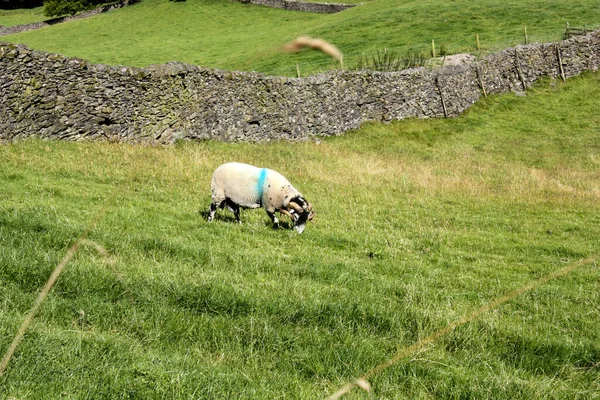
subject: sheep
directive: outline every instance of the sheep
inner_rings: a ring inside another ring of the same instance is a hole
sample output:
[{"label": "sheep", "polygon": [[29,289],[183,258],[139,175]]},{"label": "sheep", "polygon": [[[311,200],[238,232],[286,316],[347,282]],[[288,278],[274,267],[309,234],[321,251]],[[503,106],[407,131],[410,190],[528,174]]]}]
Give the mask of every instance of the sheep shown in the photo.
[{"label": "sheep", "polygon": [[314,215],[311,205],[295,187],[281,174],[268,168],[260,168],[247,164],[235,162],[220,165],[214,172],[211,181],[211,194],[212,200],[208,214],[208,223],[213,220],[217,208],[222,208],[226,206],[233,212],[237,222],[241,224],[240,215],[240,208],[258,208],[263,207],[272,221],[275,228],[279,227],[279,221],[275,213],[289,216],[293,222],[293,227],[299,234],[303,232],[307,221],[312,219]]}]

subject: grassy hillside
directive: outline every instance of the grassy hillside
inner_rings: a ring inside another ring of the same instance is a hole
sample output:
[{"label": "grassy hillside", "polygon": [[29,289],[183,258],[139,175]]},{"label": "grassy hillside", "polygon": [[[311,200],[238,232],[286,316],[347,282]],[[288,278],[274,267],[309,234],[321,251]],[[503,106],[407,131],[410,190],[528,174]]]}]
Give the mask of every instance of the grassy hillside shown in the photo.
[{"label": "grassy hillside", "polygon": [[337,45],[346,55],[347,65],[351,66],[359,55],[394,48],[401,54],[413,49],[427,53],[433,39],[439,48],[451,53],[475,50],[477,33],[484,51],[524,43],[524,25],[531,41],[550,41],[560,39],[567,21],[573,26],[600,26],[600,9],[594,0],[548,1],[491,0],[476,2],[468,0],[443,1],[439,0],[375,0],[338,14],[328,15],[285,11],[220,0],[188,0],[184,3],[165,0],[145,0],[140,4],[100,16],[6,37],[2,40],[26,43],[35,48],[83,58],[99,63],[145,66],[174,60],[223,69],[252,70],[279,75],[295,75],[297,63],[304,74],[336,67],[327,57],[319,53],[308,51],[293,55],[282,53],[280,46],[300,35],[320,37]]},{"label": "grassy hillside", "polygon": [[[372,124],[346,136],[305,143],[229,144],[209,142],[164,147],[29,141],[0,146],[0,349],[5,350],[44,282],[77,237],[98,217],[87,241],[66,268],[0,380],[0,393],[7,397],[35,399],[60,398],[322,398],[427,335],[509,291],[588,256],[593,261],[466,324],[371,379],[375,398],[598,398],[600,351],[600,134],[596,100],[600,92],[600,74],[590,74],[564,84],[552,82],[520,98],[510,94],[482,101],[460,119]],[[241,227],[223,210],[210,225],[202,213],[208,208],[210,175],[216,166],[231,159],[279,169],[316,205],[317,217],[301,236],[288,229],[272,230],[263,210],[243,211]],[[347,398],[369,398],[356,390]]]},{"label": "grassy hillside", "polygon": [[0,10],[0,25],[6,26],[10,27],[11,26],[23,24],[27,24],[46,20],[48,18],[43,15],[43,7],[38,7],[31,9],[5,10]]}]

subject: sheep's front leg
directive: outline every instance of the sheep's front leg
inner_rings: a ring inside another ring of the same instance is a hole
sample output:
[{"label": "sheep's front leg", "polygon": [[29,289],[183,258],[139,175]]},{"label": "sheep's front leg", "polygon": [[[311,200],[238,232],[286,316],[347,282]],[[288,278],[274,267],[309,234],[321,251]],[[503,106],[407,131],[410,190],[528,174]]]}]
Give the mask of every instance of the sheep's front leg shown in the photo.
[{"label": "sheep's front leg", "polygon": [[268,215],[271,219],[273,223],[274,228],[277,229],[279,226],[279,221],[274,211],[272,212],[268,210],[266,210],[266,211]]},{"label": "sheep's front leg", "polygon": [[211,204],[209,208],[208,218],[208,222],[212,222],[213,219],[216,211],[218,207],[218,204],[212,203]]}]

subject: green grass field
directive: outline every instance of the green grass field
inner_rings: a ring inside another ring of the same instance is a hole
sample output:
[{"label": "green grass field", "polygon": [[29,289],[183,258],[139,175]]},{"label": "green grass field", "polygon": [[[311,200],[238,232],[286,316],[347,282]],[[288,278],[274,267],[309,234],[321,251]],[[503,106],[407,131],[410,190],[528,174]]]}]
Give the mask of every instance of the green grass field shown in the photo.
[{"label": "green grass field", "polygon": [[[583,259],[587,263],[462,325],[369,378],[373,394],[355,388],[346,398],[600,399],[600,117],[598,110],[600,74],[595,72],[563,82],[546,80],[521,97],[509,94],[481,100],[460,118],[445,120],[408,120],[386,124],[372,123],[343,136],[295,143],[241,144],[206,142],[180,143],[170,147],[101,143],[77,143],[30,140],[0,145],[0,358],[5,352],[50,274],[84,232],[90,232],[47,298],[0,379],[0,399],[190,399],[292,399],[325,398],[410,346],[509,292]],[[282,54],[279,47],[299,35],[322,37],[338,45],[347,56],[388,49],[429,48],[432,39],[452,52],[472,51],[478,33],[485,51],[522,42],[523,26],[527,26],[531,41],[559,40],[566,21],[572,26],[599,25],[600,11],[594,1],[415,1],[375,0],[337,15],[305,14],[216,0],[146,0],[134,6],[99,16],[0,39],[26,43],[31,47],[105,63],[142,66],[173,60],[213,67],[293,75],[298,62],[304,74],[335,66],[318,53]],[[210,199],[209,178],[218,164],[234,160],[280,170],[314,205],[318,215],[301,236],[290,229],[273,230],[264,210],[246,210],[239,226],[225,210],[210,225],[205,219]],[[23,11],[0,14],[0,25],[33,22],[33,16]]]},{"label": "green grass field", "polygon": [[6,10],[0,10],[0,25],[11,27],[17,25],[26,24],[43,21],[47,19],[43,13],[43,7],[36,7],[38,8],[28,9]]},{"label": "green grass field", "polygon": [[295,76],[297,63],[303,75],[338,67],[324,54],[309,51],[293,54],[282,53],[281,49],[284,44],[301,35],[323,38],[339,47],[345,56],[346,66],[351,68],[362,55],[390,49],[402,54],[411,51],[429,53],[433,39],[438,49],[450,53],[476,51],[476,34],[480,37],[481,52],[487,52],[524,43],[524,26],[531,41],[553,41],[561,39],[567,22],[572,26],[600,26],[600,9],[594,0],[538,0],[525,2],[516,0],[491,0],[475,2],[468,0],[443,1],[437,0],[374,0],[338,14],[329,15],[286,11],[221,0],[188,0],[184,2],[173,2],[166,0],[146,0],[136,5],[94,17],[0,38],[5,41],[25,43],[34,48],[86,59],[98,63],[144,66],[171,61],[179,61],[209,67],[231,70],[252,70],[275,75]]},{"label": "green grass field", "polygon": [[[463,325],[370,379],[374,398],[547,398],[596,399],[600,397],[600,245],[600,118],[597,112],[600,78],[597,73],[563,82],[546,82],[522,98],[510,94],[492,97],[475,105],[465,116],[450,120],[408,120],[387,125],[370,124],[345,136],[306,142],[261,144],[183,143],[169,147],[116,144],[27,141],[0,146],[0,349],[6,350],[45,281],[73,243],[96,217],[87,241],[74,256],[33,322],[0,381],[2,398],[35,399],[62,398],[322,398],[435,331],[508,292],[589,256],[593,261]],[[205,221],[212,169],[230,159],[278,169],[299,188],[318,210],[315,220],[301,236],[288,229],[273,230],[263,210],[245,210],[241,227],[223,210],[211,225]],[[370,398],[357,388],[345,398]]]}]

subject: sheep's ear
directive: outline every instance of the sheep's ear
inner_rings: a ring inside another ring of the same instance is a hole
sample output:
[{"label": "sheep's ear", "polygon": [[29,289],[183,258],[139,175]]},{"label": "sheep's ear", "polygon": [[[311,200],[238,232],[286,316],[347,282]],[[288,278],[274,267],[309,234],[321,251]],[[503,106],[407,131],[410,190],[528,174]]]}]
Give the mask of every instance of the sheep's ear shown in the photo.
[{"label": "sheep's ear", "polygon": [[303,210],[307,210],[307,209],[309,205],[308,201],[304,198],[302,196],[298,196],[297,199],[298,202],[301,206]]}]

